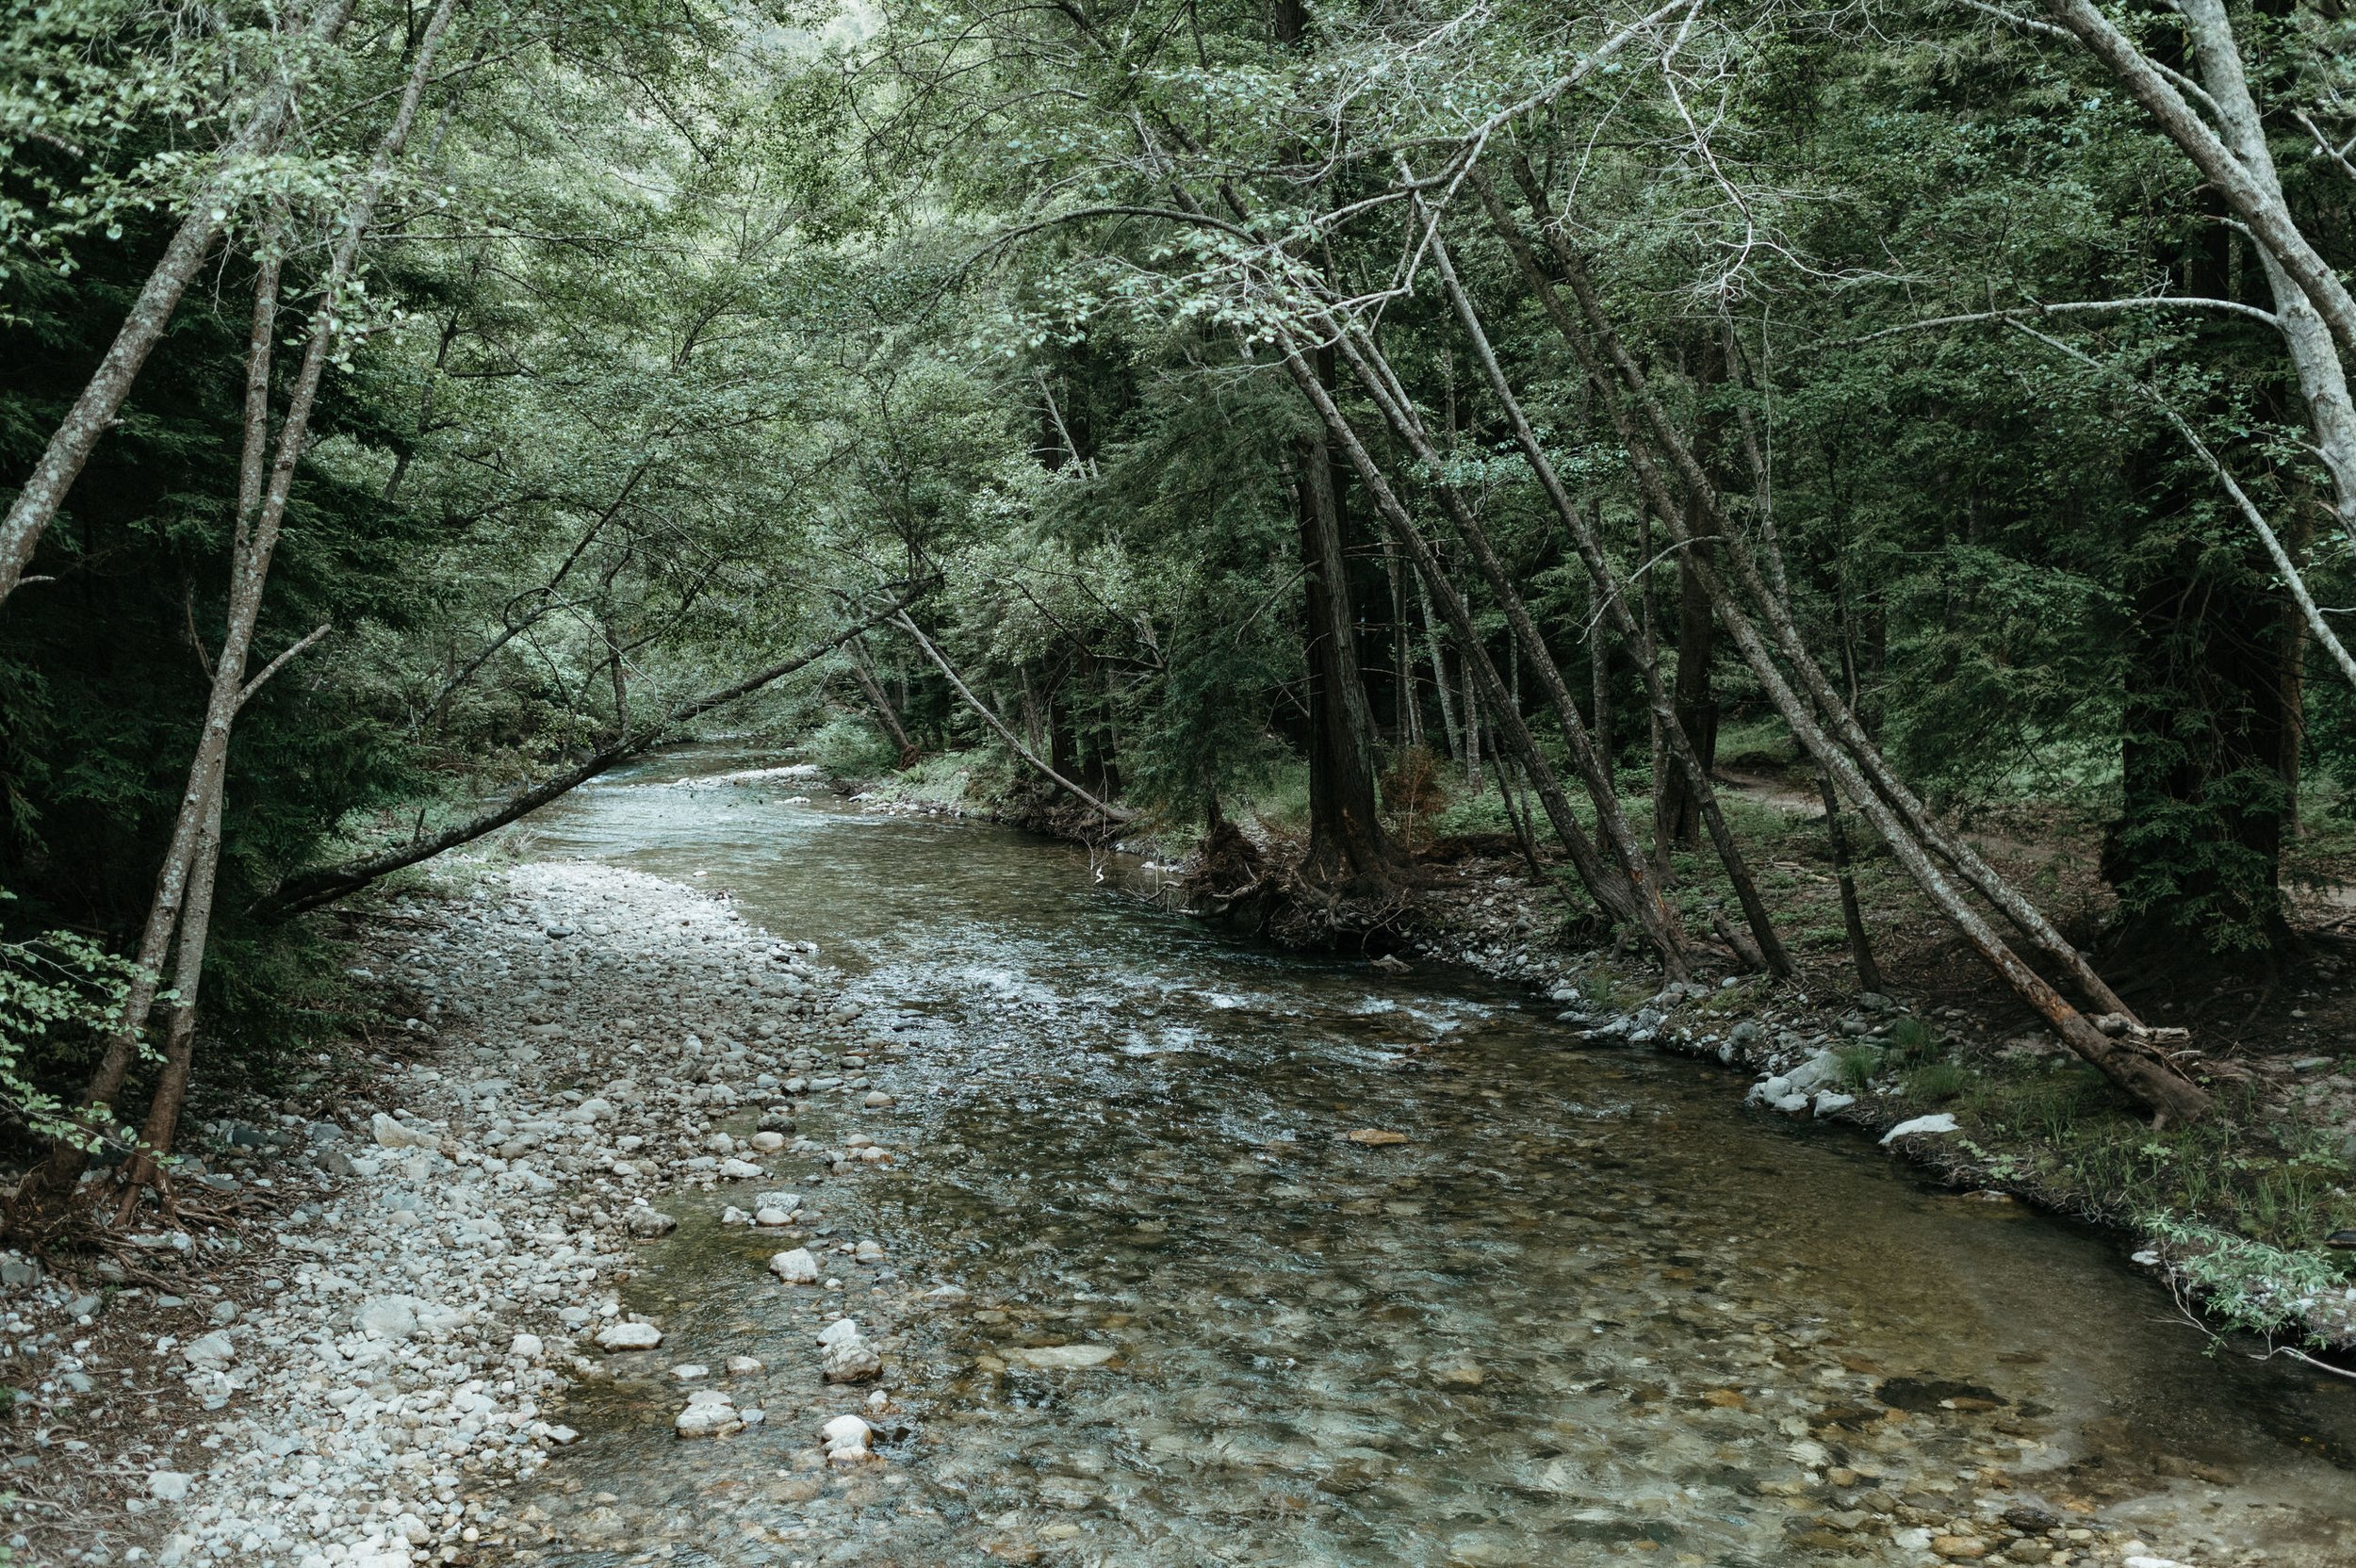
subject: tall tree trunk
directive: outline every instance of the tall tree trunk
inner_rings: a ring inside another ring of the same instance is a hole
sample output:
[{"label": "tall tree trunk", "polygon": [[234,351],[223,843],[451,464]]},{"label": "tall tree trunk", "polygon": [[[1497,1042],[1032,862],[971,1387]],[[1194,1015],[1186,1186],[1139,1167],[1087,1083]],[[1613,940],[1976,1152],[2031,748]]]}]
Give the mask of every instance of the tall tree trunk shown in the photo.
[{"label": "tall tree trunk", "polygon": [[[309,418],[336,339],[340,294],[356,269],[359,246],[373,221],[375,207],[408,136],[458,0],[442,0],[420,36],[403,94],[347,213],[309,326],[310,339],[291,390],[273,460],[250,535],[238,528],[224,638],[215,667],[205,719],[141,944],[140,969],[83,1099],[85,1116],[103,1114],[120,1094],[148,1021],[160,968],[180,920],[203,830],[221,785],[230,733],[243,698],[247,661],[298,463],[305,448]],[[87,1156],[72,1140],[58,1139],[40,1169],[21,1184],[8,1221],[11,1229],[36,1233],[52,1221],[55,1206],[77,1181]],[[266,258],[262,274],[270,297],[257,291],[248,368],[248,450],[254,437],[253,395],[258,380],[266,416],[270,340],[274,322],[276,267]]]},{"label": "tall tree trunk", "polygon": [[[1481,692],[1497,709],[1507,710],[1507,696],[1501,680],[1481,647],[1467,606],[1442,570],[1439,561],[1357,433],[1289,336],[1281,339],[1286,370],[1326,425],[1329,435],[1343,448],[1385,524],[1410,558],[1456,636]],[[1604,861],[1573,813],[1555,772],[1517,715],[1506,710],[1500,716],[1505,742],[1520,759],[1582,883],[1611,920],[1636,924],[1653,936],[1659,923],[1623,875]],[[1654,940],[1669,977],[1681,978],[1686,971],[1682,945],[1673,931]]]},{"label": "tall tree trunk", "polygon": [[1441,713],[1445,742],[1450,760],[1460,760],[1464,754],[1464,743],[1431,596],[1423,577],[1416,573],[1415,580],[1422,612],[1427,649],[1433,672],[1433,683]]},{"label": "tall tree trunk", "polygon": [[[112,426],[150,351],[161,336],[236,201],[245,164],[267,154],[280,139],[300,83],[291,74],[279,76],[221,153],[221,170],[192,199],[190,209],[140,290],[109,349],[56,433],[0,525],[0,601],[14,592],[40,541],[104,433]],[[308,26],[313,46],[333,44],[352,13],[355,0],[323,0]]]},{"label": "tall tree trunk", "polygon": [[[1681,560],[1678,572],[1678,641],[1674,699],[1676,720],[1689,740],[1701,773],[1713,771],[1720,713],[1712,687],[1711,669],[1715,624],[1708,595],[1701,586],[1697,574]],[[1702,825],[1700,807],[1689,775],[1680,768],[1672,775],[1666,814],[1670,835],[1678,845],[1698,848]],[[1710,547],[1705,539],[1694,547],[1695,553],[1706,552]]]},{"label": "tall tree trunk", "polygon": [[1395,889],[1404,870],[1403,858],[1380,821],[1375,787],[1373,724],[1357,655],[1344,550],[1340,498],[1328,446],[1322,437],[1303,436],[1295,443],[1296,510],[1304,588],[1304,653],[1308,675],[1310,838],[1302,874],[1317,887],[1379,895]]},{"label": "tall tree trunk", "polygon": [[[1578,256],[1550,227],[1547,234],[1597,344],[1571,324],[1544,276],[1534,279],[1533,289],[1590,375],[1602,384],[1607,362],[1639,406],[1657,438],[1674,456],[1692,495],[1704,498],[1745,595],[1764,612],[1775,641],[1810,694],[1805,700],[1787,679],[1741,596],[1710,565],[1694,564],[1724,627],[1795,737],[1852,798],[1932,902],[2019,996],[2043,1017],[2066,1043],[2161,1119],[2199,1118],[2208,1107],[2209,1096],[2178,1070],[2119,1004],[2132,1028],[2119,1039],[2104,1035],[2020,958],[1948,878],[1933,857],[1934,839],[1978,887],[1985,875],[1992,901],[2067,956],[2074,978],[2106,1002],[2117,1000],[2081,956],[2034,908],[1966,847],[1944,841],[1824,681],[1782,605],[1761,579],[1741,538],[1724,528],[1711,488],[1604,317]],[[1609,395],[1603,400],[1644,499],[1675,537],[1684,533],[1684,518],[1625,406]],[[1545,211],[1534,174],[1523,160],[1516,169],[1541,215]],[[1817,718],[1819,709],[1840,735],[1839,742]]]}]

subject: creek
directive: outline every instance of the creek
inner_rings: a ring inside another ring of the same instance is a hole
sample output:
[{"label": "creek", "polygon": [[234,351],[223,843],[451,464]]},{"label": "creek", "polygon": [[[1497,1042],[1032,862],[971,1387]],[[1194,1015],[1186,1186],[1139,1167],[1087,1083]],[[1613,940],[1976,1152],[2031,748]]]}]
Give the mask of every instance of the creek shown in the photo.
[{"label": "creek", "polygon": [[[769,1423],[716,1443],[673,1436],[679,1394],[656,1378],[588,1385],[567,1413],[585,1439],[545,1474],[541,1502],[569,1531],[546,1561],[935,1564],[997,1559],[1116,1565],[1910,1562],[1977,1544],[2015,1561],[2356,1562],[2356,1389],[2290,1364],[2210,1354],[2164,1292],[2124,1266],[2115,1243],[2006,1203],[1928,1189],[1857,1136],[1746,1111],[1737,1083],[1687,1060],[1579,1043],[1539,1002],[1468,975],[1280,952],[1154,907],[1136,895],[1140,868],[1005,830],[867,811],[710,751],[674,757],[587,790],[536,820],[527,855],[612,862],[727,895],[777,937],[818,941],[867,1037],[901,1046],[868,1070],[899,1098],[887,1124],[813,1093],[803,1132],[867,1128],[906,1152],[891,1169],[829,1177],[806,1158],[761,1184],[822,1193],[835,1233],[884,1241],[889,1264],[847,1279],[843,1310],[895,1320],[879,1463],[842,1477],[814,1463],[816,1419],[864,1406],[865,1388],[772,1395]],[[647,1251],[629,1304],[661,1318],[679,1359],[810,1360],[809,1317],[763,1269],[763,1237],[716,1221],[727,1190],[677,1202],[680,1230]],[[1022,1350],[1102,1346],[1101,1365],[1029,1365]],[[945,1282],[967,1297],[929,1311],[908,1303]],[[1405,1135],[1390,1146],[1349,1141],[1366,1128]]]}]

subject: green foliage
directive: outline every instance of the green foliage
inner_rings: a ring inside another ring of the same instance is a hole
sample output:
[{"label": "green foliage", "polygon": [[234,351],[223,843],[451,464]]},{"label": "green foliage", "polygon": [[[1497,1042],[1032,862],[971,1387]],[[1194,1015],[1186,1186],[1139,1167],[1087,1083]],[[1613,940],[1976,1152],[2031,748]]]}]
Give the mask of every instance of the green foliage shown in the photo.
[{"label": "green foliage", "polygon": [[[0,941],[0,1114],[20,1131],[43,1138],[64,1138],[93,1148],[96,1139],[72,1118],[70,1103],[45,1088],[33,1077],[34,1064],[56,1059],[102,1036],[120,1015],[120,1006],[139,969],[84,936],[69,931],[52,931],[22,941]],[[0,889],[0,905],[12,901],[13,895]]]},{"label": "green foliage", "polygon": [[899,754],[876,726],[865,720],[837,714],[804,741],[804,752],[832,778],[859,782],[874,779],[895,770]]}]

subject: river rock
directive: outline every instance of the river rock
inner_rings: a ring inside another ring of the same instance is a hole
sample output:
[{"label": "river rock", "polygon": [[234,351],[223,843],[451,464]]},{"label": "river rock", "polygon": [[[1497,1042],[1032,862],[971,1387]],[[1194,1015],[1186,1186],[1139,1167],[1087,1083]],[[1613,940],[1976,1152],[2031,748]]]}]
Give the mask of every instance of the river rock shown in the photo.
[{"label": "river rock", "polygon": [[234,1345],[227,1333],[217,1331],[203,1335],[188,1344],[181,1353],[189,1365],[200,1370],[219,1370],[235,1363],[237,1359]]},{"label": "river rock", "polygon": [[863,1418],[846,1413],[827,1421],[823,1429],[822,1436],[827,1460],[837,1463],[857,1463],[873,1457],[869,1445],[873,1429]]},{"label": "river rock", "polygon": [[418,1327],[417,1298],[405,1295],[390,1295],[369,1298],[353,1314],[352,1322],[354,1330],[386,1339],[404,1339],[414,1334]]},{"label": "river rock", "polygon": [[785,1282],[799,1284],[816,1283],[821,1278],[819,1267],[813,1255],[806,1249],[798,1248],[773,1255],[767,1264],[770,1270]]},{"label": "river rock", "polygon": [[596,1342],[599,1347],[612,1351],[622,1351],[650,1349],[659,1347],[663,1341],[663,1333],[655,1325],[636,1322],[617,1322],[607,1326],[597,1333]]},{"label": "river rock", "polygon": [[741,1429],[747,1424],[729,1395],[720,1390],[700,1390],[692,1396],[688,1404],[675,1418],[675,1430],[680,1438],[695,1438],[724,1435]]},{"label": "river rock", "polygon": [[1954,1114],[1942,1112],[1911,1119],[1901,1122],[1885,1133],[1879,1142],[1886,1147],[1902,1137],[1948,1134],[1960,1131]]},{"label": "river rock", "polygon": [[870,1345],[855,1335],[827,1346],[821,1364],[824,1376],[827,1382],[857,1382],[874,1376],[881,1370],[881,1359]]},{"label": "river rock", "polygon": [[407,1126],[385,1113],[378,1112],[372,1116],[370,1123],[371,1131],[377,1145],[389,1150],[415,1148],[433,1149],[438,1147],[438,1137],[434,1134]]},{"label": "river rock", "polygon": [[188,1495],[194,1478],[191,1473],[159,1470],[149,1473],[146,1478],[147,1495],[161,1501],[176,1503],[185,1500]]},{"label": "river rock", "polygon": [[1857,1100],[1855,1095],[1829,1090],[1822,1090],[1815,1095],[1813,1104],[1815,1117],[1822,1118],[1832,1116],[1856,1104]]},{"label": "river rock", "polygon": [[626,1227],[631,1235],[643,1239],[658,1238],[668,1234],[677,1228],[679,1222],[676,1217],[649,1205],[640,1204],[629,1210],[626,1218]]}]

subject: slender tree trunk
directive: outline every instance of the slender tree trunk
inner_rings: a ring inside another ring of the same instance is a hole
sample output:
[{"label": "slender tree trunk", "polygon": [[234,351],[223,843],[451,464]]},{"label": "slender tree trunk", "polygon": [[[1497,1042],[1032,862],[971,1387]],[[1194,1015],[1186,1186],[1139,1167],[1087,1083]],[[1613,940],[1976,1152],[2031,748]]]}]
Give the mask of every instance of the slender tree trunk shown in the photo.
[{"label": "slender tree trunk", "polygon": [[[105,432],[111,428],[148,355],[164,332],[236,200],[236,178],[249,161],[269,152],[280,139],[299,85],[291,74],[279,76],[221,152],[220,172],[191,201],[190,209],[145,283],[98,368],[56,433],[0,525],[0,601],[15,590],[39,543]],[[307,29],[315,45],[332,44],[351,16],[355,0],[323,0]]]},{"label": "slender tree trunk", "polygon": [[[1739,539],[1722,526],[1710,487],[1648,391],[1641,372],[1604,321],[1578,259],[1559,235],[1548,232],[1582,310],[1613,367],[1665,447],[1677,454],[1691,494],[1710,500],[1711,519],[1748,594],[1766,612],[1779,647],[1792,658],[1796,673],[1842,736],[1837,743],[1788,680],[1735,592],[1706,564],[1694,564],[1724,626],[1795,736],[1854,800],[1933,903],[2020,997],[2040,1014],[2070,1046],[2160,1119],[2194,1119],[2208,1108],[2209,1096],[2177,1070],[2144,1031],[2132,1028],[2117,1040],[2102,1033],[2016,955],[1941,870],[1909,811],[1876,787],[1887,768],[1830,690]],[[1609,395],[1603,399],[1646,502],[1675,536],[1684,531],[1684,518],[1626,409]],[[1572,328],[1542,276],[1533,286],[1591,376],[1602,383],[1605,374],[1584,335]],[[2053,931],[2052,942],[2068,952],[2073,974],[2093,975],[2083,957]],[[1991,872],[1986,874],[2019,906],[2026,902]],[[1540,211],[1533,174],[1524,163],[1518,168]],[[2088,994],[2111,995],[2096,976]],[[2047,931],[2052,929],[2031,906],[2027,914]],[[1865,771],[1867,756],[1877,768],[1872,780]],[[1893,795],[1912,801],[1892,779]]]},{"label": "slender tree trunk", "polygon": [[1459,659],[1466,679],[1462,698],[1464,748],[1463,760],[1467,790],[1470,794],[1477,796],[1484,790],[1481,757],[1481,708],[1474,686],[1469,660]]},{"label": "slender tree trunk", "polygon": [[1839,798],[1828,773],[1821,767],[1817,771],[1817,781],[1824,807],[1827,840],[1836,873],[1846,934],[1861,990],[1879,993],[1886,988],[1873,953],[1857,896],[1848,843],[1841,819]]},{"label": "slender tree trunk", "polygon": [[[1678,574],[1678,641],[1674,702],[1677,722],[1690,741],[1700,770],[1706,774],[1713,770],[1720,715],[1710,673],[1715,624],[1709,598],[1694,572],[1681,563]],[[1688,774],[1679,769],[1673,774],[1667,808],[1668,827],[1676,842],[1689,848],[1700,845],[1701,809]],[[1696,553],[1708,550],[1707,542],[1695,545]]]},{"label": "slender tree trunk", "polygon": [[1304,655],[1308,672],[1310,839],[1302,874],[1313,886],[1380,894],[1395,888],[1404,871],[1404,862],[1380,821],[1375,791],[1373,725],[1356,651],[1343,547],[1340,499],[1326,440],[1303,436],[1295,446],[1296,506],[1304,589]]},{"label": "slender tree trunk", "polygon": [[1428,654],[1433,670],[1433,683],[1441,713],[1448,754],[1452,760],[1461,760],[1464,755],[1464,743],[1453,698],[1450,679],[1445,663],[1442,645],[1430,593],[1423,577],[1416,573],[1415,581],[1422,611]]},{"label": "slender tree trunk", "polygon": [[[1584,565],[1634,651],[1659,736],[1687,777],[1694,800],[1763,962],[1775,972],[1790,975],[1793,969],[1721,809],[1708,771],[1680,723],[1661,680],[1657,648],[1646,630],[1631,620],[1600,542],[1562,482],[1503,371],[1476,310],[1455,273],[1447,246],[1433,234],[1432,258],[1492,391],[1505,411],[1524,458],[1558,516],[1571,531]],[[1526,266],[1532,262],[1510,223],[1499,230]],[[1502,215],[1485,180],[1479,187],[1494,219]],[[1567,710],[1570,702],[1557,677],[1558,698]],[[1663,771],[1656,750],[1656,779]]]},{"label": "slender tree trunk", "polygon": [[[1286,369],[1350,461],[1386,525],[1409,557],[1458,640],[1481,690],[1502,710],[1508,701],[1503,684],[1478,642],[1467,605],[1443,572],[1435,555],[1364,444],[1289,336],[1283,340]],[[1506,742],[1519,757],[1581,881],[1610,918],[1653,931],[1649,912],[1625,878],[1604,861],[1572,811],[1551,766],[1516,713],[1500,712]],[[1682,949],[1672,935],[1666,944],[1657,939],[1665,972],[1677,979],[1685,973]]]},{"label": "slender tree trunk", "polygon": [[1596,750],[1608,771],[1612,771],[1617,758],[1611,672],[1611,644],[1605,626],[1604,592],[1591,581],[1589,591],[1589,653],[1592,720],[1591,727]]}]

